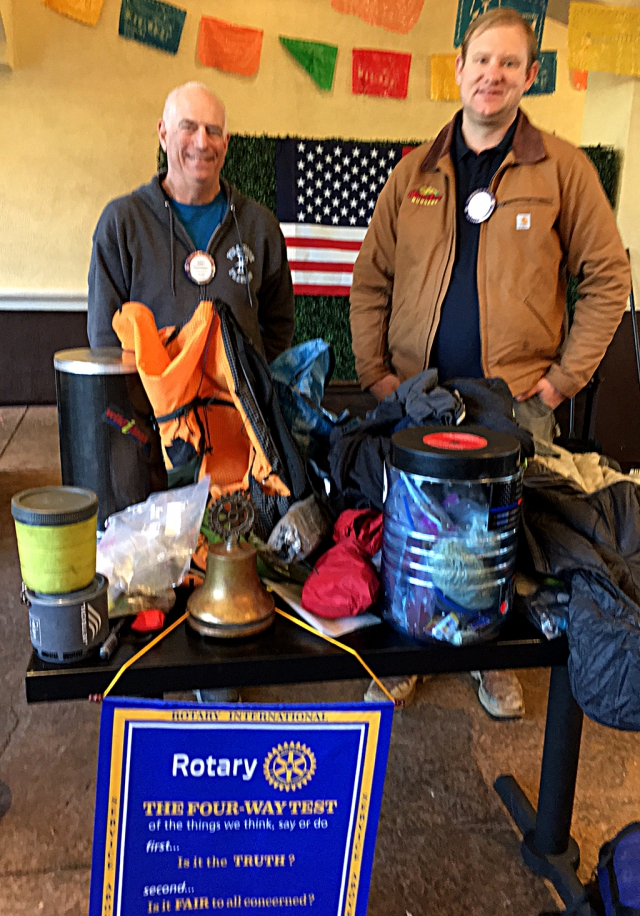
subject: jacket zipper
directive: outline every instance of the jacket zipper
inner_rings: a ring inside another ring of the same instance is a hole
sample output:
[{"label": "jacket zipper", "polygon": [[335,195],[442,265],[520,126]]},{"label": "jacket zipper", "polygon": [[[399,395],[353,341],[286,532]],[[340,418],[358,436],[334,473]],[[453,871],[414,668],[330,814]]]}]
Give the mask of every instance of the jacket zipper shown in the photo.
[{"label": "jacket zipper", "polygon": [[[440,281],[440,286],[436,300],[436,305],[433,314],[427,338],[427,348],[425,354],[425,369],[427,366],[431,353],[431,347],[435,339],[434,328],[437,327],[436,316],[439,316],[441,307],[445,297],[444,284],[448,266],[451,263],[452,251],[455,257],[456,236],[456,215],[454,207],[452,239]],[[453,199],[455,202],[455,180],[444,172],[445,181],[452,185],[453,194],[448,195],[447,199]]]},{"label": "jacket zipper", "polygon": [[[486,279],[485,250],[486,246],[486,227],[489,220],[485,220],[480,229],[478,256],[476,272],[479,306],[479,324],[481,348],[481,357],[482,367],[485,377],[489,377],[487,354],[488,344],[486,323],[480,296],[479,268],[482,263],[482,289],[484,308],[486,312],[487,304]],[[489,189],[494,196],[504,172],[514,163],[507,163],[503,160],[490,182]]]},{"label": "jacket zipper", "polygon": [[[221,231],[228,219],[231,211],[231,188],[225,188],[228,194],[227,209],[222,220],[214,230],[210,238],[206,249],[206,253],[211,254],[211,247],[217,234]],[[186,247],[192,254],[197,250],[193,242],[184,228],[178,221],[181,228],[187,241]],[[209,284],[199,287],[199,302],[205,301],[207,298],[206,294]],[[165,200],[165,206],[170,207],[170,203]]]}]

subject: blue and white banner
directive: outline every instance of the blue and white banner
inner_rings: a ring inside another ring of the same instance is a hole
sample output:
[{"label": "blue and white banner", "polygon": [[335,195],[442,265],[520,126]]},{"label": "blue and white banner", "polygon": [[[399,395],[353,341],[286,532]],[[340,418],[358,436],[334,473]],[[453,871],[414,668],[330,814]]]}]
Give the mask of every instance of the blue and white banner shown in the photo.
[{"label": "blue and white banner", "polygon": [[392,723],[393,704],[341,704],[298,706],[241,705],[221,706],[106,698],[102,707],[89,916],[140,916],[144,914],[223,910],[246,914],[308,912],[323,916],[365,916]]}]

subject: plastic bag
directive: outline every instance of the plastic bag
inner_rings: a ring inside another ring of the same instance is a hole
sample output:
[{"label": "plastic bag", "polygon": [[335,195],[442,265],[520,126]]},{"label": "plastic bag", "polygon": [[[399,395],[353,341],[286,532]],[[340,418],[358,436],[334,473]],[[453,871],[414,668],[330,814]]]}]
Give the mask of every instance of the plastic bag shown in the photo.
[{"label": "plastic bag", "polygon": [[152,494],[144,503],[136,504],[108,517],[106,529],[97,549],[97,570],[109,579],[109,605],[112,610],[117,601],[122,612],[123,606],[122,595],[132,606],[132,612],[139,610],[139,596],[163,597],[181,582],[188,570],[191,558],[196,546],[209,492],[209,475],[196,484]]},{"label": "plastic bag", "polygon": [[337,416],[321,406],[326,384],[330,381],[335,361],[330,345],[319,337],[302,343],[283,352],[270,365],[275,389],[285,421],[305,462],[311,459],[325,459],[329,449],[329,439],[332,429],[348,417],[348,410]]},{"label": "plastic bag", "polygon": [[299,562],[305,559],[318,547],[330,529],[331,523],[313,495],[304,500],[294,503],[285,515],[279,520],[268,539],[268,546],[276,555],[278,559],[286,563]]}]

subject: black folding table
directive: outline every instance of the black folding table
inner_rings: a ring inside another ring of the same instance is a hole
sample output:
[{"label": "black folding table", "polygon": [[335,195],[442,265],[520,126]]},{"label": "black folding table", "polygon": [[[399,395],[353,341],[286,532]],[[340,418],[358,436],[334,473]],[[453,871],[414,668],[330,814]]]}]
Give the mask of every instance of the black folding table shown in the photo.
[{"label": "black folding table", "polygon": [[[512,775],[499,776],[494,786],[523,835],[522,854],[530,868],[553,883],[566,905],[573,904],[584,892],[576,874],[580,850],[570,834],[583,716],[571,693],[567,669],[568,646],[565,638],[548,641],[521,614],[513,613],[494,642],[458,647],[441,644],[419,644],[383,623],[351,633],[341,641],[355,649],[378,676],[445,673],[475,670],[550,667],[551,672],[537,813]],[[252,686],[362,678],[363,669],[356,658],[277,615],[274,626],[256,637],[230,641],[206,639],[183,623],[125,672],[113,689],[113,694],[158,697],[167,692],[230,686]],[[66,665],[47,664],[33,655],[26,673],[26,692],[28,703],[83,698],[104,691],[120,667],[141,647],[128,635],[108,662],[95,657]],[[179,590],[178,602],[166,624],[182,615],[187,594]],[[580,916],[594,916],[587,902],[574,911]]]}]

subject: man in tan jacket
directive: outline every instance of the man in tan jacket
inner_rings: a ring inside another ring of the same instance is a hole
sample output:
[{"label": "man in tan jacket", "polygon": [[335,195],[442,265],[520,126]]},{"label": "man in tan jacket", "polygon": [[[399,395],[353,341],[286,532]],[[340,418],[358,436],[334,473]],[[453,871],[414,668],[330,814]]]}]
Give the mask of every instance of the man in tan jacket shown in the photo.
[{"label": "man in tan jacket", "polygon": [[[567,142],[535,128],[519,108],[520,100],[538,73],[536,37],[516,11],[502,7],[477,18],[466,32],[455,68],[463,108],[432,142],[423,144],[400,161],[380,195],[355,267],[350,301],[353,347],[360,384],[381,400],[393,393],[401,382],[428,367],[437,367],[441,381],[456,377],[501,377],[510,385],[518,420],[540,441],[553,439],[554,410],[564,398],[574,396],[591,378],[615,332],[625,308],[630,286],[629,267],[612,212],[595,171],[583,152]],[[512,672],[478,672],[480,701],[494,717],[515,717],[523,714],[522,689]],[[578,277],[580,295],[570,332],[566,335],[566,274]],[[412,691],[416,679],[395,685],[400,692]]]}]

